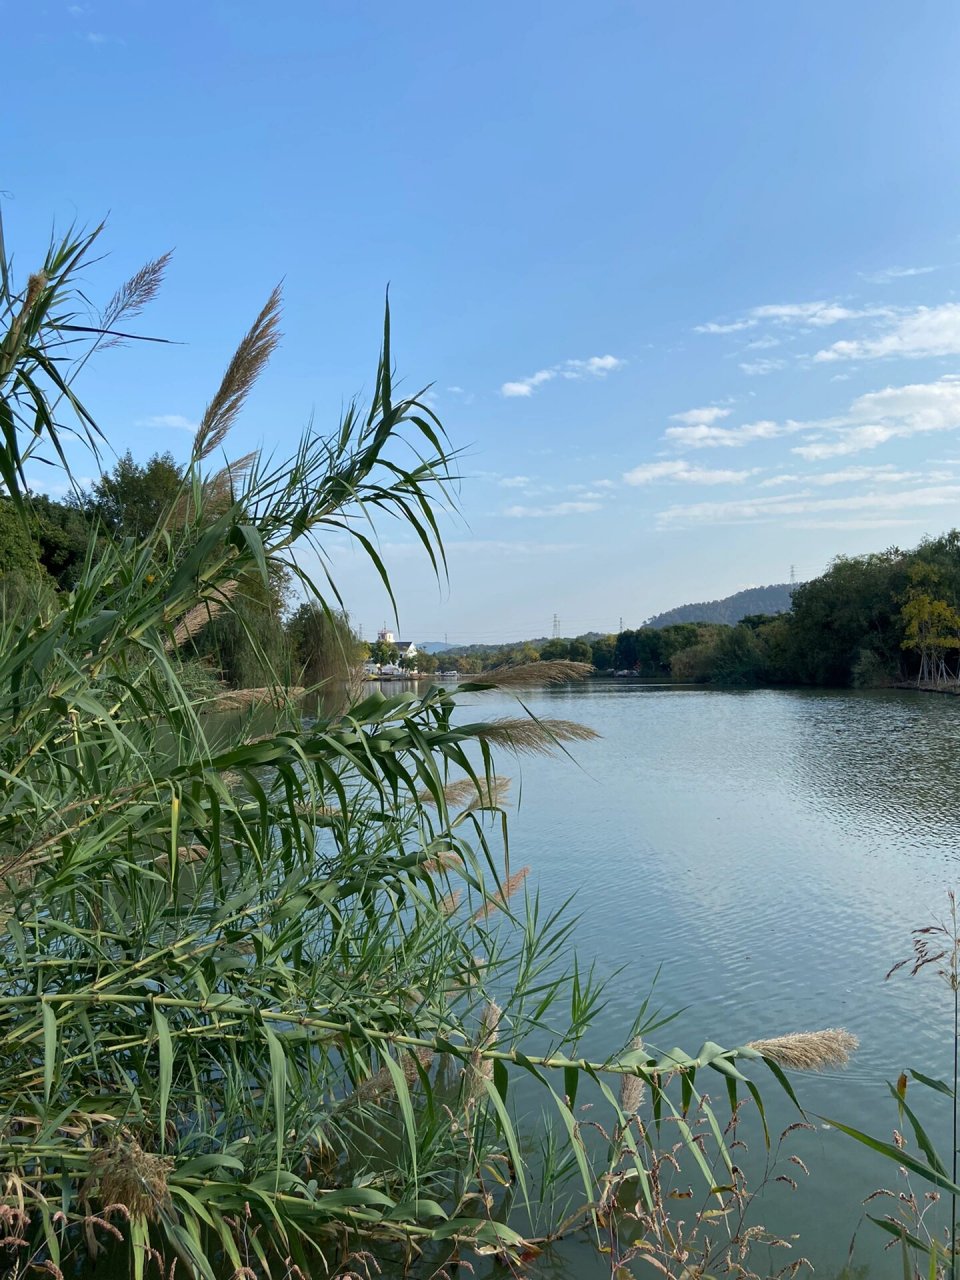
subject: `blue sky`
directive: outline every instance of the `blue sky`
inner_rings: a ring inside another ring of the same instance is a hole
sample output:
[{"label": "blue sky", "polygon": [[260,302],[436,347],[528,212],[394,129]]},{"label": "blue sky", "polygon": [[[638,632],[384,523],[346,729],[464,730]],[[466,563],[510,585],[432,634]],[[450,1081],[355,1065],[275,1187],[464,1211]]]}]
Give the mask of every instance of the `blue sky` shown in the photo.
[{"label": "blue sky", "polygon": [[[89,292],[102,297],[149,256],[176,248],[166,287],[143,326],[183,344],[106,352],[84,378],[83,392],[117,451],[185,453],[190,434],[237,340],[279,278],[285,279],[284,342],[231,441],[237,454],[257,444],[290,451],[308,420],[333,428],[343,402],[372,385],[385,285],[390,282],[398,371],[409,388],[433,383],[433,402],[462,458],[461,516],[446,522],[452,582],[441,590],[398,526],[380,530],[400,601],[401,629],[413,639],[494,640],[549,633],[555,611],[565,634],[633,625],[671,605],[821,571],[832,555],[909,544],[960,522],[960,76],[960,11],[952,0],[662,3],[619,0],[393,4],[326,0],[54,3],[0,3],[5,42],[5,144],[0,179],[7,239],[25,272],[55,225],[109,218],[107,259],[90,272]],[[389,613],[382,591],[357,555],[330,549],[354,617],[369,636]]]}]

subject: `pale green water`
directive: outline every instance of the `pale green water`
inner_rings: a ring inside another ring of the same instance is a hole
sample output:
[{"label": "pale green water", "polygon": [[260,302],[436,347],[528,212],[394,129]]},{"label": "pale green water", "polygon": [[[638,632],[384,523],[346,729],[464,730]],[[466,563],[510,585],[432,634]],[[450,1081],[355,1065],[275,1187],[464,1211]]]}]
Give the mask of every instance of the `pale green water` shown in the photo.
[{"label": "pale green water", "polygon": [[[952,1050],[948,991],[934,976],[883,978],[889,967],[909,952],[911,928],[945,912],[947,887],[957,887],[960,846],[960,699],[892,692],[715,692],[600,681],[525,695],[535,713],[579,720],[602,733],[600,742],[575,746],[576,761],[527,759],[512,770],[520,800],[511,823],[512,863],[532,865],[531,876],[548,907],[575,894],[577,949],[603,971],[622,970],[608,985],[608,1002],[584,1048],[606,1053],[618,1046],[659,965],[658,1004],[685,1010],[659,1043],[696,1050],[707,1037],[728,1045],[792,1030],[845,1025],[859,1036],[863,1046],[847,1072],[794,1078],[804,1106],[889,1138],[897,1120],[885,1083],[906,1066],[946,1077]],[[802,1236],[798,1247],[824,1276],[839,1271],[870,1191],[897,1183],[895,1167],[834,1131],[821,1128],[794,1145],[812,1171],[796,1193],[775,1187],[760,1215],[766,1225]],[[900,1275],[899,1256],[881,1253],[879,1230],[867,1222],[859,1231],[854,1261],[868,1263],[871,1275]],[[575,1245],[537,1275],[589,1276],[608,1274],[607,1268]],[[942,1153],[949,1152],[950,1133],[916,1090]],[[785,1125],[797,1117],[760,1075],[777,1121]],[[483,715],[508,713],[515,706],[499,696],[483,699]]]}]

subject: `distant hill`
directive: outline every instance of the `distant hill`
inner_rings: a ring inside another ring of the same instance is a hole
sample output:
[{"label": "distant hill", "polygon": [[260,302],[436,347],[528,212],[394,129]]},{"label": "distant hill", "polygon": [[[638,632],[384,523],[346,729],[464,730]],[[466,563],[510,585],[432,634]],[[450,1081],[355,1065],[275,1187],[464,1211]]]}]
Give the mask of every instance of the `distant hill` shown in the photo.
[{"label": "distant hill", "polygon": [[644,625],[657,629],[681,623],[695,622],[735,624],[745,617],[756,614],[774,614],[788,612],[791,607],[791,597],[798,584],[775,584],[768,586],[749,588],[722,599],[683,605],[650,618]]},{"label": "distant hill", "polygon": [[417,643],[417,649],[421,652],[425,652],[429,654],[437,654],[448,650],[455,647],[443,642],[434,641],[430,642]]}]

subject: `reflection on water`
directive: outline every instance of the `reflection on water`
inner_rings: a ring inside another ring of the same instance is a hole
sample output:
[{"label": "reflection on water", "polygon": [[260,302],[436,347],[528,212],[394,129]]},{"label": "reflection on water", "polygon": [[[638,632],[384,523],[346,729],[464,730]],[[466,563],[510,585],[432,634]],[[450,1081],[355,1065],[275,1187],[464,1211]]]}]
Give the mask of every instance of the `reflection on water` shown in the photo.
[{"label": "reflection on water", "polygon": [[[671,1041],[695,1050],[706,1037],[728,1044],[799,1029],[843,1025],[860,1036],[862,1047],[848,1072],[801,1078],[801,1099],[810,1109],[889,1137],[897,1117],[884,1083],[909,1064],[936,1076],[949,1071],[951,1026],[946,989],[933,977],[884,979],[885,972],[910,949],[910,929],[943,912],[960,855],[960,794],[956,782],[960,721],[960,699],[891,692],[715,692],[600,682],[541,691],[524,698],[535,713],[578,719],[600,731],[603,740],[576,748],[577,763],[526,759],[513,773],[522,784],[511,835],[512,858],[532,866],[547,906],[575,895],[578,950],[610,973],[607,1004],[592,1038],[600,1054],[619,1045],[659,966],[658,1003],[683,1012],[665,1033]],[[894,1169],[821,1124],[797,1146],[813,1173],[796,1194],[771,1194],[763,1212],[768,1225],[801,1234],[800,1249],[826,1275],[840,1270],[866,1194],[896,1178]],[[869,1225],[859,1234],[856,1257],[886,1274],[896,1260],[878,1253],[878,1231]],[[796,1118],[766,1086],[777,1122]],[[503,714],[507,701],[499,695],[482,699],[486,713]],[[573,1268],[576,1275],[605,1274],[582,1255]]]}]

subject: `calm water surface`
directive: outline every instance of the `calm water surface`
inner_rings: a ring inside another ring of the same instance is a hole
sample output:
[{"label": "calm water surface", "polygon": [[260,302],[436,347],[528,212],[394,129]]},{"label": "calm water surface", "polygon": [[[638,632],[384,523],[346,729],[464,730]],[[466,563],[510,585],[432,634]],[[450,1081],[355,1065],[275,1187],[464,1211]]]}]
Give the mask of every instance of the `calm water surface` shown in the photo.
[{"label": "calm water surface", "polygon": [[[574,894],[577,951],[608,974],[607,1003],[584,1047],[604,1055],[620,1045],[659,967],[655,1003],[683,1013],[657,1036],[658,1047],[696,1050],[705,1038],[729,1045],[795,1030],[844,1025],[860,1037],[862,1047],[847,1072],[794,1077],[803,1105],[888,1138],[898,1121],[885,1083],[907,1066],[945,1077],[952,1053],[949,991],[934,976],[883,978],[890,966],[910,951],[910,929],[944,913],[947,887],[957,887],[960,846],[960,699],[897,692],[711,691],[598,681],[530,694],[524,699],[535,713],[579,720],[600,732],[601,741],[575,745],[576,761],[525,759],[514,772],[511,863],[532,865],[531,880],[549,907]],[[778,1185],[766,1197],[761,1218],[771,1228],[800,1235],[798,1249],[826,1276],[841,1269],[869,1192],[896,1183],[895,1168],[822,1124],[793,1145],[812,1170],[795,1194]],[[857,1233],[854,1261],[868,1265],[871,1276],[900,1275],[899,1257],[881,1251],[879,1230],[867,1222]],[[607,1271],[573,1245],[546,1275],[587,1277]],[[950,1150],[946,1123],[919,1089],[912,1098],[933,1121],[942,1153]],[[778,1124],[796,1118],[763,1076],[758,1076]],[[484,697],[484,715],[513,713],[516,703]],[[721,1102],[720,1078],[710,1076],[714,1097]]]}]

